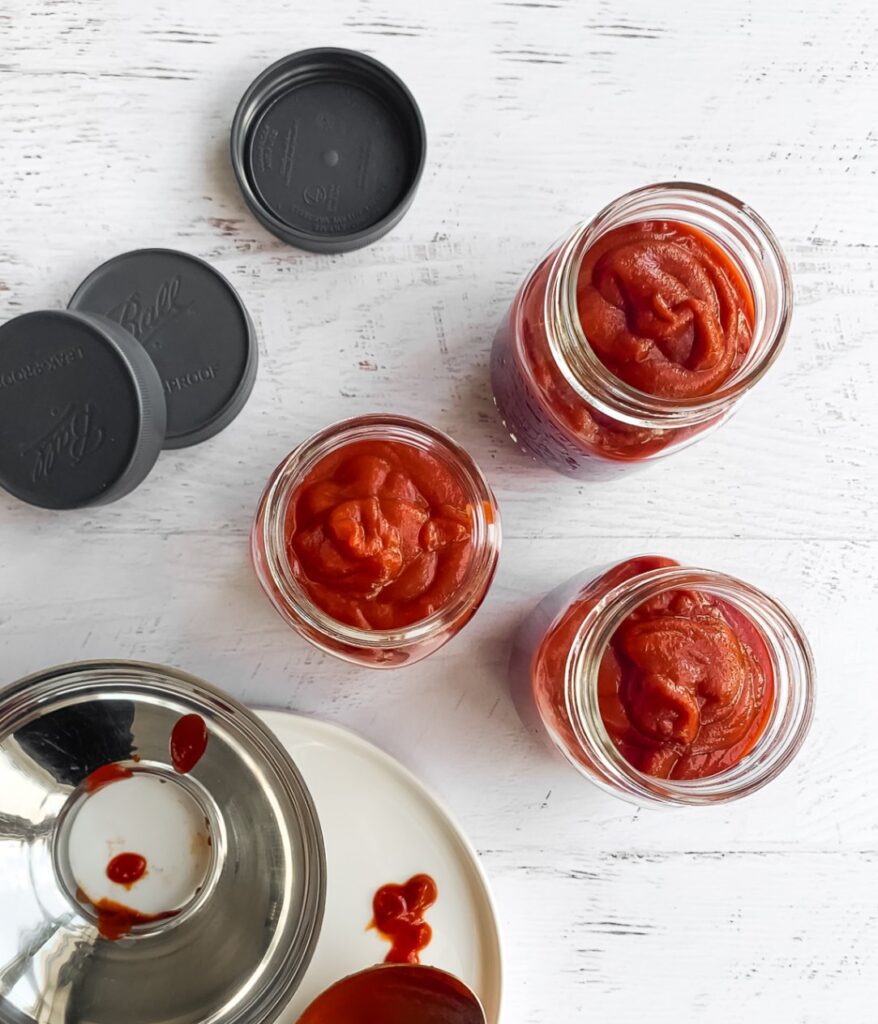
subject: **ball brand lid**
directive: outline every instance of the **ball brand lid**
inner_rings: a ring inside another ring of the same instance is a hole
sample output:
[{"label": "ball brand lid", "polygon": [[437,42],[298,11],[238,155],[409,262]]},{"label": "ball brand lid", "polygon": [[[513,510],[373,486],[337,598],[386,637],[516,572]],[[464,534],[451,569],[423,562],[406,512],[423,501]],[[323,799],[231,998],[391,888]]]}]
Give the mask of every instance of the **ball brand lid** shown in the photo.
[{"label": "ball brand lid", "polygon": [[232,165],[247,204],[260,222],[278,237],[300,248],[325,253],[350,251],[372,243],[394,228],[411,205],[423,170],[426,151],[425,127],[418,105],[405,84],[383,64],[364,54],[345,49],[317,48],[286,56],[265,70],[249,87],[236,110],[231,133]]},{"label": "ball brand lid", "polygon": [[33,505],[51,509],[67,509],[107,503],[124,496],[144,480],[158,457],[165,436],[166,407],[159,375],[143,348],[114,322],[87,313],[64,311],[39,311],[18,316],[0,327],[0,484],[13,495]]},{"label": "ball brand lid", "polygon": [[68,509],[111,502],[127,494],[145,479],[163,448],[179,448],[205,441],[226,427],[240,412],[253,389],[258,359],[253,323],[233,286],[207,263],[185,253],[162,249],[145,249],[118,255],[93,271],[72,296],[68,311],[40,311],[19,316],[0,327],[0,485],[25,502],[51,509]]},{"label": "ball brand lid", "polygon": [[164,448],[179,448],[203,442],[224,429],[243,408],[254,386],[257,364],[257,348],[251,319],[233,286],[206,262],[185,253],[164,249],[142,249],[119,255],[94,270],[71,297],[69,308],[103,316],[121,326],[143,346],[159,372],[167,406],[167,432]]}]

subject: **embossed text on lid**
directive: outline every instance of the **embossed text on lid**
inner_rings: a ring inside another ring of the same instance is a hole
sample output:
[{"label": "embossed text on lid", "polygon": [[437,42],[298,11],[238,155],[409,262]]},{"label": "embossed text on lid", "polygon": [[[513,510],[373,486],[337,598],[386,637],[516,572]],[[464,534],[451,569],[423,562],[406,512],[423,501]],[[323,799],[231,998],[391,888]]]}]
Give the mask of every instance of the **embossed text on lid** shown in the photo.
[{"label": "embossed text on lid", "polygon": [[80,507],[114,501],[136,487],[150,471],[160,451],[165,429],[165,402],[157,372],[139,345],[116,325],[85,315],[60,311],[40,311],[19,316],[0,327],[0,485],[20,499],[34,505],[55,509]]},{"label": "embossed text on lid", "polygon": [[142,249],[118,255],[94,270],[79,287],[69,303],[71,309],[83,310],[115,321],[142,345],[159,372],[167,406],[166,448],[178,448],[202,442],[224,429],[241,411],[252,391],[257,365],[255,335],[248,313],[232,285],[206,262],[180,251],[161,249]]}]

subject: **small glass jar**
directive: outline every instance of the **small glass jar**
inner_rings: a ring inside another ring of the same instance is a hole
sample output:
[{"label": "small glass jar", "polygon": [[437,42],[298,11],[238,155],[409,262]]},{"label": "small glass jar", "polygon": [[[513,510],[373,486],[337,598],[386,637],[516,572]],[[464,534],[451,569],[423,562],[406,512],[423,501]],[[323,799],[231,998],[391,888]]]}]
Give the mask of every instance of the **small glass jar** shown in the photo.
[{"label": "small glass jar", "polygon": [[[307,440],[283,460],[271,477],[261,499],[251,535],[252,560],[261,585],[281,617],[315,646],[346,660],[372,668],[392,668],[415,663],[437,650],[465,626],[484,600],[496,570],[501,544],[500,510],[487,481],[469,454],[445,433],[413,419],[390,415],[370,415],[335,423]],[[393,629],[365,629],[340,621],[315,604],[297,577],[288,547],[287,524],[291,501],[312,470],[322,459],[358,441],[382,441],[414,447],[434,458],[453,475],[466,494],[471,521],[472,554],[465,575],[446,603],[428,616],[413,623]]]},{"label": "small glass jar", "polygon": [[[724,421],[777,358],[787,334],[792,311],[792,288],[789,270],[779,243],[765,222],[743,202],[705,185],[668,182],[644,187],[613,201],[590,221],[577,227],[534,268],[521,287],[495,339],[491,359],[491,377],[495,403],[514,442],[553,469],[576,477],[602,476],[678,451]],[[699,397],[671,398],[648,394],[624,382],[600,361],[586,338],[577,309],[577,285],[584,256],[601,236],[626,224],[668,220],[696,230],[716,245],[739,272],[753,296],[752,342],[743,360],[718,389]]]},{"label": "small glass jar", "polygon": [[[804,742],[812,719],[814,698],[814,665],[810,648],[799,624],[781,604],[750,585],[722,573],[686,567],[652,556],[641,556],[616,565],[596,575],[592,572],[581,573],[548,595],[524,623],[515,640],[510,669],[520,708],[525,711],[523,688],[552,743],[586,777],[614,795],[636,802],[676,806],[724,803],[745,796],[773,780],[790,762]],[[620,625],[645,602],[681,588],[706,594],[729,606],[753,626],[762,640],[773,675],[772,705],[766,724],[750,752],[730,768],[705,777],[683,780],[657,777],[640,772],[621,754],[604,724],[598,700],[598,675],[604,652]]]}]

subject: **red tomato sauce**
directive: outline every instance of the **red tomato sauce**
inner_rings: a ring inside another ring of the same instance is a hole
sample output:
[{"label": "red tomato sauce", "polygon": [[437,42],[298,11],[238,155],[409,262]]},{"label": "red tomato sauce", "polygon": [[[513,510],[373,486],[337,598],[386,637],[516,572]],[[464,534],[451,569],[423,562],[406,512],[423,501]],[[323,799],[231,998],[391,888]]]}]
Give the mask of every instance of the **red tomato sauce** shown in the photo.
[{"label": "red tomato sauce", "polygon": [[322,993],[305,1011],[297,1024],[484,1024],[485,1016],[468,989],[457,979],[443,972],[427,968],[377,968],[344,979]]},{"label": "red tomato sauce", "polygon": [[172,764],[176,772],[183,774],[190,773],[205,753],[208,741],[208,731],[203,718],[197,714],[187,714],[179,719],[173,728],[170,740],[170,753]]},{"label": "red tomato sauce", "polygon": [[472,560],[473,514],[462,480],[444,462],[412,445],[396,441],[355,441],[320,460],[293,494],[286,520],[287,555],[297,580],[317,606],[338,621],[366,630],[397,629],[416,623],[447,605],[463,583]]},{"label": "red tomato sauce", "polygon": [[733,260],[705,234],[679,222],[649,221],[621,226],[600,237],[584,254],[577,285],[577,305],[582,328],[595,354],[617,377],[639,390],[659,397],[683,399],[707,395],[717,390],[740,365],[751,345],[754,316],[753,295]]},{"label": "red tomato sauce", "polygon": [[[774,675],[768,650],[757,626],[729,603],[696,590],[668,591],[642,604],[618,627],[602,657],[598,682],[599,707],[604,724],[615,746],[634,767],[650,776],[682,780],[707,777],[732,767],[752,751],[767,725],[774,703]],[[534,685],[546,691],[564,693],[559,683],[573,639],[586,615],[607,592],[626,580],[652,570],[678,564],[665,558],[643,557],[619,564],[587,588],[546,636],[534,660]]]},{"label": "red tomato sauce", "polygon": [[[620,227],[599,238],[584,254],[577,284],[577,307],[582,328],[595,354],[613,374],[635,388],[658,397],[682,399],[708,395],[719,388],[741,364],[750,348],[755,315],[752,292],[732,259],[706,235],[682,223],[650,221]],[[548,270],[556,254],[552,253],[535,272],[521,299],[522,351],[536,384],[560,425],[580,444],[605,457],[625,461],[645,458],[712,425],[712,420],[697,427],[663,431],[632,426],[598,411],[573,389],[559,369],[549,349],[544,320]],[[511,392],[507,399],[520,406],[523,399]]]},{"label": "red tomato sauce", "polygon": [[374,925],[381,934],[391,942],[391,948],[385,959],[385,963],[405,964],[418,964],[420,952],[428,945],[432,937],[432,929],[424,919],[426,911],[436,902],[438,891],[435,881],[428,875],[420,874],[410,878],[404,885],[390,884],[382,886],[376,893],[373,900]]},{"label": "red tomato sauce", "polygon": [[89,774],[83,784],[86,792],[93,793],[112,783],[132,777],[133,773],[130,769],[114,762],[102,766]]},{"label": "red tomato sauce", "polygon": [[111,900],[105,899],[94,902],[79,888],[76,894],[78,901],[91,905],[96,915],[98,932],[105,939],[115,941],[127,935],[135,927],[175,917],[180,911],[170,911],[152,915],[144,914]]},{"label": "red tomato sauce", "polygon": [[108,878],[115,883],[129,889],[146,874],[147,866],[147,861],[142,855],[130,852],[124,852],[113,857],[107,866],[106,873]]}]

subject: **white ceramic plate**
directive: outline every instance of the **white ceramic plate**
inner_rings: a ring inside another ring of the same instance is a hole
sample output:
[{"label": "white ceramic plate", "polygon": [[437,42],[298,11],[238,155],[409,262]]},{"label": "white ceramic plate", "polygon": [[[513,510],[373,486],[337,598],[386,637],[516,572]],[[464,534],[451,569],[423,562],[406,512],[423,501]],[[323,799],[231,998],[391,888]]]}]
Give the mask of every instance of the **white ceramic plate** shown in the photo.
[{"label": "white ceramic plate", "polygon": [[433,939],[421,956],[421,962],[452,972],[477,992],[486,1010],[488,1024],[499,1024],[502,972],[499,930],[490,889],[475,852],[447,810],[408,770],[384,752],[353,733],[335,725],[280,711],[257,711],[296,762],[315,801],[326,844],[328,877],[325,917],[314,959],[297,993],[279,1019],[279,1024],[294,1024],[309,1003],[326,988],[343,977],[384,960],[389,946],[374,929],[369,929],[372,898],[378,888],[388,882],[401,883],[417,873],[429,873],[437,882],[440,897],[425,917],[433,929]]}]

